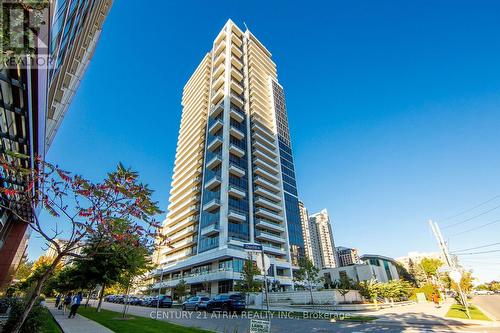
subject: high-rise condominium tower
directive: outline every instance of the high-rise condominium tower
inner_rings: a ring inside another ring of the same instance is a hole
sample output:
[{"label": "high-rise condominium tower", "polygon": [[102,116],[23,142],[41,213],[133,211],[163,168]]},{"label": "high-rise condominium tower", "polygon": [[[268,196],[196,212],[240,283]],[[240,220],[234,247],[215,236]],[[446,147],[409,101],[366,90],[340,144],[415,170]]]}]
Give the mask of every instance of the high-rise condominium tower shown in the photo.
[{"label": "high-rise condominium tower", "polygon": [[338,267],[338,262],[330,219],[327,210],[323,209],[322,211],[315,214],[310,215],[309,220],[310,224],[311,246],[315,266],[322,268],[331,268]]},{"label": "high-rise condominium tower", "polygon": [[168,244],[162,247],[157,256],[161,269],[156,278],[156,287],[173,287],[183,278],[190,286],[192,293],[203,292],[214,294],[232,290],[235,280],[241,279],[241,269],[248,255],[243,248],[244,243],[260,243],[272,262],[268,274],[284,289],[292,287],[292,271],[299,257],[304,254],[304,248],[289,130],[283,89],[277,79],[276,65],[271,59],[271,54],[249,30],[243,32],[230,19],[215,39],[211,50],[203,59],[185,86],[182,101],[183,109],[167,218],[164,223],[163,233],[168,239]]}]

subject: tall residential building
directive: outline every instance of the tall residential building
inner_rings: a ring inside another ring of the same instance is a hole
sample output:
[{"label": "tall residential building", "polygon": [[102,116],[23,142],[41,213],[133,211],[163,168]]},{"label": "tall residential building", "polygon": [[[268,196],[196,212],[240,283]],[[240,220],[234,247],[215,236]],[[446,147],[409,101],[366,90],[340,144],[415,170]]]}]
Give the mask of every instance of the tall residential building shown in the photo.
[{"label": "tall residential building", "polygon": [[305,206],[302,201],[299,201],[299,207],[302,229],[303,236],[304,242],[304,248],[306,257],[312,262],[315,263],[315,261],[312,244],[311,235],[311,230],[307,208]]},{"label": "tall residential building", "polygon": [[[31,5],[15,1],[6,1],[1,3],[0,17],[3,25],[10,21],[3,17],[15,13],[23,15],[25,22],[34,22],[32,15],[40,14],[40,25],[35,27],[24,27],[22,39],[33,41],[34,55],[31,59],[23,55],[23,63],[0,68],[0,153],[3,157],[27,168],[33,166],[33,158],[37,155],[44,158],[87,66],[96,46],[104,20],[112,4],[112,0],[59,0],[47,2],[47,7],[39,10],[27,10],[23,6]],[[9,210],[0,209],[0,288],[9,283],[20,261],[25,254],[29,235],[27,224],[16,218],[16,214],[22,215],[26,218],[32,218],[32,212],[20,209],[14,214]],[[27,187],[24,179],[15,179],[1,175],[0,186],[6,183],[14,184],[21,191]],[[20,153],[30,158],[13,157],[5,154],[6,150]],[[13,203],[4,194],[0,194],[0,200],[7,206]],[[0,35],[1,47],[8,43]],[[28,34],[34,34],[34,38],[28,38]],[[3,48],[0,56],[5,57]],[[9,30],[2,26],[4,32]]]},{"label": "tall residential building", "polygon": [[358,253],[357,249],[344,247],[336,247],[336,251],[338,260],[338,265],[341,267],[349,266],[352,265],[357,264],[360,262]]},{"label": "tall residential building", "polygon": [[190,285],[192,293],[203,291],[214,294],[232,290],[235,281],[241,279],[241,268],[248,255],[243,248],[244,243],[260,243],[272,262],[268,274],[285,289],[292,287],[292,272],[300,256],[305,255],[291,146],[283,88],[278,82],[276,66],[271,58],[271,54],[249,30],[243,32],[230,19],[215,39],[212,46],[184,87],[182,102],[183,109],[167,217],[163,227],[163,234],[169,241],[156,255],[161,268],[156,278],[161,281],[156,287],[173,287],[182,278]]},{"label": "tall residential building", "polygon": [[325,208],[320,212],[309,216],[311,240],[311,245],[315,266],[322,268],[331,268],[338,267],[337,258],[330,219],[327,210]]}]

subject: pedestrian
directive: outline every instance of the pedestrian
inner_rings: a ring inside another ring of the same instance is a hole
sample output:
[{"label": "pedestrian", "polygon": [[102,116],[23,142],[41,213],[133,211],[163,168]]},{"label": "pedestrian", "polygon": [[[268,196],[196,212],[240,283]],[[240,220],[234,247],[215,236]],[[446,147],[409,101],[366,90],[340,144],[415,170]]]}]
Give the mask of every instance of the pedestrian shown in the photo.
[{"label": "pedestrian", "polygon": [[436,307],[436,308],[440,308],[439,299],[439,295],[437,293],[433,293],[431,296],[432,300],[434,303]]},{"label": "pedestrian", "polygon": [[82,292],[78,292],[78,294],[73,297],[71,304],[71,310],[69,314],[68,318],[72,318],[71,317],[75,318],[78,308],[80,305],[83,298],[82,296]]},{"label": "pedestrian", "polygon": [[56,297],[55,302],[55,308],[58,308],[59,306],[59,304],[61,300],[62,295],[60,294],[59,293]]},{"label": "pedestrian", "polygon": [[69,292],[64,299],[63,306],[63,312],[64,316],[69,307],[71,303],[72,299],[72,294],[73,293]]}]

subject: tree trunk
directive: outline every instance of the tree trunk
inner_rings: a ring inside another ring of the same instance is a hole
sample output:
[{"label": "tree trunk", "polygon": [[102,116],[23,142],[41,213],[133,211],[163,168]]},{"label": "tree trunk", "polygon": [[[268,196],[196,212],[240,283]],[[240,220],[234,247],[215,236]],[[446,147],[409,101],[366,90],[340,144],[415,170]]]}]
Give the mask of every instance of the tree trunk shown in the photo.
[{"label": "tree trunk", "polygon": [[90,288],[88,292],[88,296],[85,304],[85,308],[87,308],[90,300],[91,294],[94,288],[92,288],[94,287]]},{"label": "tree trunk", "polygon": [[104,294],[105,287],[105,283],[103,281],[99,297],[99,301],[97,307],[96,312],[100,312],[101,310],[102,303]]},{"label": "tree trunk", "polygon": [[124,301],[124,306],[122,316],[125,320],[127,308],[129,298],[130,286],[130,280],[129,283],[127,285],[126,293],[126,297]]},{"label": "tree trunk", "polygon": [[311,303],[313,308],[315,307],[314,302],[312,288],[312,286],[310,286],[309,291],[310,291]]},{"label": "tree trunk", "polygon": [[32,309],[38,298],[41,292],[42,287],[48,278],[52,273],[57,265],[61,260],[64,254],[59,254],[54,260],[49,268],[37,281],[34,291],[33,291],[21,316],[18,321],[13,328],[12,333],[19,333],[23,325]]}]

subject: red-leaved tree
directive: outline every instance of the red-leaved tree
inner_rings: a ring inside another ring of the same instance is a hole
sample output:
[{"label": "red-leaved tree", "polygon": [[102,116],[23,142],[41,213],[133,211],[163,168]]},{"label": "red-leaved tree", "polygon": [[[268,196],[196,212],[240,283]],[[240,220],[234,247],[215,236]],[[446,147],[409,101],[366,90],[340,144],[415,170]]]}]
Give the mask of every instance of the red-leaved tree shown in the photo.
[{"label": "red-leaved tree", "polygon": [[[148,186],[139,182],[137,173],[118,164],[117,169],[98,182],[93,182],[79,175],[73,174],[37,157],[34,161],[34,167],[26,169],[20,166],[19,158],[28,158],[10,153],[0,159],[0,177],[4,186],[0,187],[2,198],[0,206],[9,211],[21,222],[27,223],[32,230],[43,238],[49,246],[56,250],[57,255],[43,275],[36,281],[33,292],[28,298],[26,308],[13,331],[18,333],[39,296],[45,282],[64,257],[80,257],[76,250],[91,236],[107,235],[102,241],[121,241],[132,240],[139,245],[151,245],[158,233],[160,226],[155,218],[161,211],[151,197],[152,193]],[[40,221],[39,216],[40,207],[54,217],[52,221]],[[63,245],[55,240],[63,233],[67,241]],[[127,228],[123,229],[124,222],[126,222]]]}]

